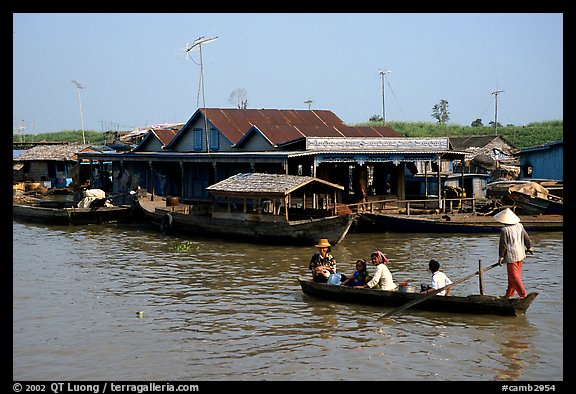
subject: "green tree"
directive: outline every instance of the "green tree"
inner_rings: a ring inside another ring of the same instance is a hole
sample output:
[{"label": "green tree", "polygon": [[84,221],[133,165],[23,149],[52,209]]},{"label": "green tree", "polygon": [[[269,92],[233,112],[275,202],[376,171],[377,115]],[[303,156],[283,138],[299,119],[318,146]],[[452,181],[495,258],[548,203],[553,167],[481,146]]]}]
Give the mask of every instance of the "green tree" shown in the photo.
[{"label": "green tree", "polygon": [[374,115],[369,118],[369,122],[381,122],[383,121],[383,117],[380,115]]},{"label": "green tree", "polygon": [[438,124],[442,125],[446,125],[448,121],[450,118],[450,113],[448,110],[448,101],[443,99],[439,103],[434,105],[432,114],[431,116],[436,119]]},{"label": "green tree", "polygon": [[483,122],[482,124],[482,119],[479,118],[477,119],[471,123],[471,127],[484,127]]}]

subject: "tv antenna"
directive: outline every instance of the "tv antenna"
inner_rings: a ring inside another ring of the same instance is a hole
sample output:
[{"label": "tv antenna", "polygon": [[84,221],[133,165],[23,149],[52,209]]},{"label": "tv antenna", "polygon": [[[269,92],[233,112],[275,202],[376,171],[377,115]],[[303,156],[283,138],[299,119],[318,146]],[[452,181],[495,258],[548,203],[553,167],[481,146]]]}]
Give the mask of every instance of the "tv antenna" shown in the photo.
[{"label": "tv antenna", "polygon": [[381,77],[382,103],[382,117],[384,125],[385,126],[386,125],[385,106],[385,92],[384,88],[385,84],[384,85],[385,75],[392,72],[389,70],[380,70],[379,73]]},{"label": "tv antenna", "polygon": [[495,135],[498,135],[497,131],[498,125],[497,118],[498,120],[498,97],[499,93],[506,92],[502,90],[497,90],[491,93],[492,94],[495,96],[495,114],[494,119]]},{"label": "tv antenna", "polygon": [[76,80],[72,80],[72,82],[76,85],[77,89],[78,98],[80,110],[81,124],[82,130],[83,144],[86,144],[85,136],[84,123],[83,112],[81,98],[81,90],[84,89],[84,88],[80,82]]},{"label": "tv antenna", "polygon": [[206,139],[206,148],[208,154],[209,152],[209,137],[207,121],[206,107],[205,98],[204,79],[203,66],[202,49],[202,45],[216,40],[218,39],[218,37],[206,38],[203,36],[201,36],[192,43],[192,45],[186,44],[185,51],[188,59],[189,52],[196,47],[200,48],[199,49],[200,61],[200,76],[202,97],[204,112],[205,129]]},{"label": "tv antenna", "polygon": [[308,99],[303,102],[307,104],[308,104],[308,110],[311,110],[311,103],[315,101],[311,99]]}]

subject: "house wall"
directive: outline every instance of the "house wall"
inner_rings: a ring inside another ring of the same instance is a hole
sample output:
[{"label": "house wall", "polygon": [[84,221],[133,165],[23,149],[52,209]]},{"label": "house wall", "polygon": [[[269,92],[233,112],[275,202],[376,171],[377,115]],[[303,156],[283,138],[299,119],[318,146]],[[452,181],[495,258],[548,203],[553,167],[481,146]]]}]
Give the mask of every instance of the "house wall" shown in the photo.
[{"label": "house wall", "polygon": [[[521,152],[520,157],[520,179],[540,179],[563,180],[563,144],[557,144],[545,149],[536,150],[525,152]],[[527,169],[530,165],[532,168],[532,172],[531,176],[527,173]]]},{"label": "house wall", "polygon": [[265,138],[258,132],[253,132],[242,145],[242,151],[271,151],[275,149],[266,138]]},{"label": "house wall", "polygon": [[162,143],[156,138],[148,138],[148,139],[140,149],[140,150],[145,151],[162,151]]},{"label": "house wall", "polygon": [[[200,117],[187,127],[182,136],[173,147],[174,151],[179,152],[198,152],[194,146],[194,129],[202,129],[202,147],[201,151],[206,152],[206,144],[205,123],[203,117]],[[232,144],[222,133],[218,131],[218,148],[216,151],[220,152],[233,151]],[[216,129],[212,123],[208,122],[208,129]],[[213,147],[210,151],[214,151]]]}]

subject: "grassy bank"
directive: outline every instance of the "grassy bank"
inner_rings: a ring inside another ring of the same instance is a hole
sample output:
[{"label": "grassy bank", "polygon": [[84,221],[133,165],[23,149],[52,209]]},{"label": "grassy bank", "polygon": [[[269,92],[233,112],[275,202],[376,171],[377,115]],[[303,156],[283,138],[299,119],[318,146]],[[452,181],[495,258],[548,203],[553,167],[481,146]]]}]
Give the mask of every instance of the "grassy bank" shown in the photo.
[{"label": "grassy bank", "polygon": [[[513,145],[519,148],[524,148],[536,146],[552,141],[563,140],[563,120],[554,121],[536,122],[523,126],[507,126],[499,127],[497,131],[499,136],[501,136]],[[496,135],[494,129],[490,127],[477,127],[457,125],[447,125],[443,126],[432,122],[395,122],[387,122],[386,126],[391,127],[406,137],[458,137],[475,136]],[[355,126],[382,126],[384,122],[366,122]]]},{"label": "grassy bank", "polygon": [[[498,134],[518,148],[523,148],[537,146],[549,142],[563,139],[563,120],[554,121],[536,122],[523,126],[506,126],[498,128]],[[459,137],[472,136],[495,135],[494,129],[490,127],[477,127],[457,125],[447,125],[443,126],[432,122],[393,122],[386,122],[388,126],[393,128],[406,137]],[[32,142],[47,141],[61,141],[75,143],[82,143],[82,130],[77,130],[67,131],[21,135],[13,133],[13,142],[20,142],[23,136],[24,141]],[[84,132],[87,143],[98,145],[113,142],[107,139],[111,134],[89,130]],[[383,122],[369,122],[354,125],[357,126],[382,126]]]}]

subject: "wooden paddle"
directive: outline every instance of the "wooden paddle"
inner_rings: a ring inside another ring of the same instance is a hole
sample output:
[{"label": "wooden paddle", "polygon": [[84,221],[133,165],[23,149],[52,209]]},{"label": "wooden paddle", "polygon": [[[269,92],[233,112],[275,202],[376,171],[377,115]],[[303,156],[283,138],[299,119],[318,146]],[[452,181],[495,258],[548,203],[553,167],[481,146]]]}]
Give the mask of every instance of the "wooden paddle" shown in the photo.
[{"label": "wooden paddle", "polygon": [[407,309],[430,298],[435,295],[455,285],[463,282],[479,274],[495,267],[499,265],[499,263],[495,263],[490,266],[479,270],[471,274],[452,283],[441,288],[435,290],[426,294],[419,298],[414,299],[411,301],[383,315],[378,319],[382,319],[398,313]]}]

